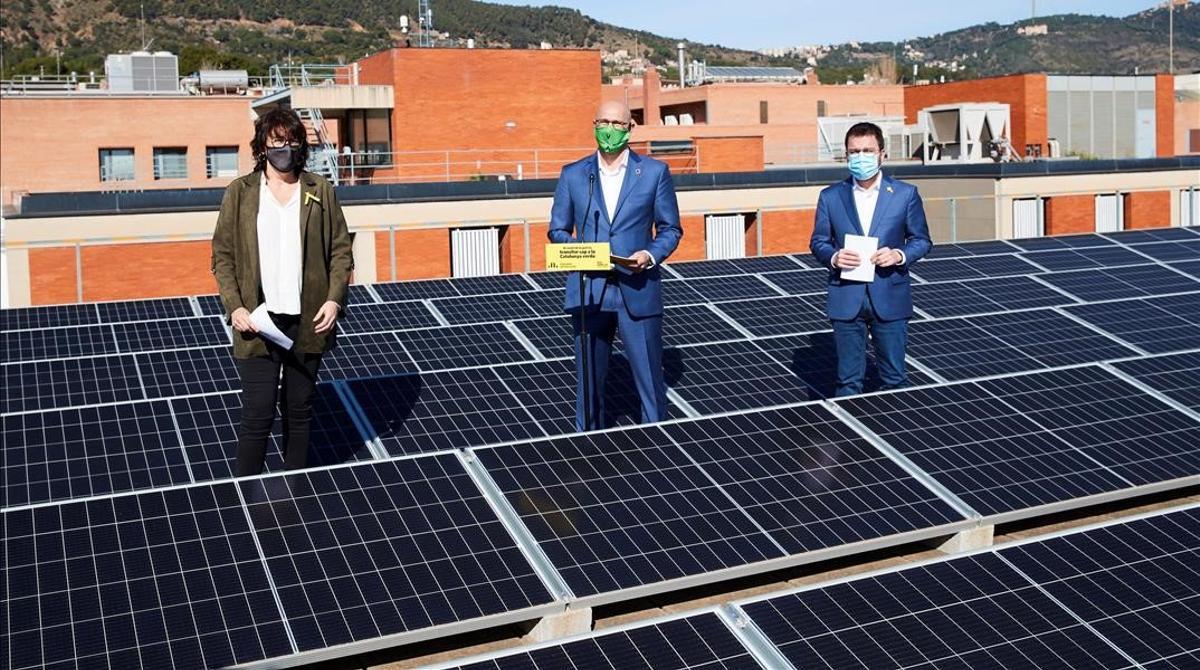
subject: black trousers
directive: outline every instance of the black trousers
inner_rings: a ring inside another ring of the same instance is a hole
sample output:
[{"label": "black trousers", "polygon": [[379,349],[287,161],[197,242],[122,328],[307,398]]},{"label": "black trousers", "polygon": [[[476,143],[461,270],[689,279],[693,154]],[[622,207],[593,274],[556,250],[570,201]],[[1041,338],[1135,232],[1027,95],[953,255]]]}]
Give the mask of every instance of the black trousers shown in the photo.
[{"label": "black trousers", "polygon": [[[236,476],[257,475],[263,471],[267,444],[275,416],[277,395],[282,419],[283,456],[286,470],[304,468],[308,464],[310,424],[313,397],[321,358],[321,354],[300,354],[282,349],[267,341],[268,355],[237,360],[242,386],[242,414],[236,454]],[[299,330],[299,316],[271,314],[279,329],[294,340]],[[282,369],[282,387],[279,381]]]}]

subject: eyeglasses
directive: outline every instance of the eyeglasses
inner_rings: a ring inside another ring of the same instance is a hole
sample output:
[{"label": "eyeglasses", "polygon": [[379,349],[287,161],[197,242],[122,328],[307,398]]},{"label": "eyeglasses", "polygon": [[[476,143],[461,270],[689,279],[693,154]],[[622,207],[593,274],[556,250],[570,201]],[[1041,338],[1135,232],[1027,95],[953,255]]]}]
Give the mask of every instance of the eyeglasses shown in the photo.
[{"label": "eyeglasses", "polygon": [[266,141],[266,147],[271,149],[289,147],[293,149],[300,149],[301,145],[297,143],[290,143],[284,140],[274,139]]},{"label": "eyeglasses", "polygon": [[603,119],[597,119],[593,121],[596,128],[605,128],[603,127],[626,130],[633,126],[631,122],[617,120]]}]

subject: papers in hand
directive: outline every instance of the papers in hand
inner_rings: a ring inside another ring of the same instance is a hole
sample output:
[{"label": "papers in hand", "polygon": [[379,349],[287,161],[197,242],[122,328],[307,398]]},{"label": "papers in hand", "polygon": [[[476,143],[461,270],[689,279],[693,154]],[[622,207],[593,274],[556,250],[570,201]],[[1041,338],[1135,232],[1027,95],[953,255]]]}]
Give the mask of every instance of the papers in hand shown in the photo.
[{"label": "papers in hand", "polygon": [[251,321],[258,330],[258,334],[265,339],[286,350],[290,350],[293,345],[293,340],[287,337],[275,324],[268,313],[265,302],[251,312],[250,317]]},{"label": "papers in hand", "polygon": [[875,275],[875,265],[870,259],[878,248],[878,238],[850,234],[846,234],[844,240],[845,249],[856,252],[860,259],[860,265],[853,269],[840,271],[840,279],[864,282],[873,282]]}]

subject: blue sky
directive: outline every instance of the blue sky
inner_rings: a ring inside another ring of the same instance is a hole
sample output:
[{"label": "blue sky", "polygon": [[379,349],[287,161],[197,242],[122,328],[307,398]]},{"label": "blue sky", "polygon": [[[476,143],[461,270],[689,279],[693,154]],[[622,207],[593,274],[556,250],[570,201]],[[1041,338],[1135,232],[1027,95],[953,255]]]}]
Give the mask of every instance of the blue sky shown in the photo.
[{"label": "blue sky", "polygon": [[[556,0],[552,2],[525,0],[490,0],[517,5],[556,5],[578,9],[593,18],[620,26],[645,30],[666,36],[747,49],[856,41],[898,40],[930,35],[989,21],[1008,23],[1030,17],[1030,0],[889,0],[861,0],[845,4],[830,0]],[[1037,0],[1037,14],[1079,13],[1123,16],[1147,9],[1156,4],[1153,0]]]}]

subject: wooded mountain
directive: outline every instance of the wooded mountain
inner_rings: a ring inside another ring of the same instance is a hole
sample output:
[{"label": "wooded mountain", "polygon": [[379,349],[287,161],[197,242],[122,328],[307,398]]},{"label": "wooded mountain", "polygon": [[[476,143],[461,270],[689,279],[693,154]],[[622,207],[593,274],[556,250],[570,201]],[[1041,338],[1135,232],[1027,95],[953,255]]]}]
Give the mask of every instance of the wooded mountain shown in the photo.
[{"label": "wooded mountain", "polygon": [[[281,62],[335,62],[352,60],[401,42],[400,16],[416,16],[417,0],[307,0],[301,3],[290,0],[4,0],[0,5],[0,53],[4,78],[16,74],[102,71],[105,54],[139,49],[143,44],[140,14],[145,9],[145,38],[153,49],[179,54],[181,74],[205,67],[243,68],[262,75],[270,64]],[[990,23],[906,41],[834,46],[818,63],[818,71],[827,83],[859,78],[870,63],[883,55],[895,56],[902,74],[911,76],[913,62],[924,64],[920,76],[943,74],[955,78],[1033,71],[1065,73],[1118,73],[1164,71],[1167,65],[1167,12],[1161,8],[1122,18],[1070,15],[1051,16],[1009,25]],[[473,37],[479,46],[529,48],[545,41],[556,47],[622,48],[660,65],[673,66],[677,39],[600,23],[575,10],[556,7],[520,7],[465,0],[433,0],[434,25],[449,37],[439,44],[460,44]],[[1176,72],[1200,70],[1200,5],[1194,4],[1175,9]],[[805,65],[801,60],[766,57],[749,51],[689,43],[689,57],[706,59],[709,64]],[[1019,35],[1019,27],[1045,23],[1047,35]],[[936,62],[959,62],[958,72],[932,65]]]}]

